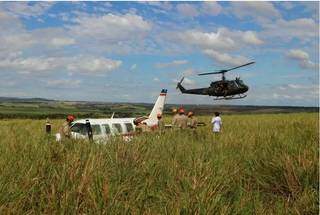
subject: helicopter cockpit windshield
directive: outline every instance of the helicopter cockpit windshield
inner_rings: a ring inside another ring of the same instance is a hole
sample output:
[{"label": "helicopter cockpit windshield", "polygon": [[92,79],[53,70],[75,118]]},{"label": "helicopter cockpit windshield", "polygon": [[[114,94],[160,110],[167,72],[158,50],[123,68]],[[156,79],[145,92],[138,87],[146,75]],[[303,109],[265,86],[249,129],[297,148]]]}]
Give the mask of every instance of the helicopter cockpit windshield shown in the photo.
[{"label": "helicopter cockpit windshield", "polygon": [[238,79],[236,79],[237,84],[240,86],[245,86],[245,85],[242,80]]}]

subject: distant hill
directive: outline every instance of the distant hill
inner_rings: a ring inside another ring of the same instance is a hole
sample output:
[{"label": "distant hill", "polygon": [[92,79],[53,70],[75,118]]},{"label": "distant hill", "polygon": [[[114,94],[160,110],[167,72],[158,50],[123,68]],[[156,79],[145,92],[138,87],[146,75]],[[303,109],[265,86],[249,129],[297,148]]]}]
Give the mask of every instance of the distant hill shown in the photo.
[{"label": "distant hill", "polygon": [[47,99],[41,98],[25,98],[9,97],[0,97],[0,102],[45,102],[56,101],[54,100]]}]

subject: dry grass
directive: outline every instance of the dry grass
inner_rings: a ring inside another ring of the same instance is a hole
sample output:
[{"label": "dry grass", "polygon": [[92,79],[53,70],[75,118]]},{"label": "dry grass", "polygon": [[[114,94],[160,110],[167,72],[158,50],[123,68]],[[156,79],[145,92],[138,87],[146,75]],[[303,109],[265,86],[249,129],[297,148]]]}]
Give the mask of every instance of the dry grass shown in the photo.
[{"label": "dry grass", "polygon": [[[276,115],[239,115],[223,117],[224,127],[223,133],[219,135],[211,134],[209,126],[199,128],[196,133],[189,131],[166,131],[163,135],[147,134],[139,136],[130,143],[125,143],[117,139],[107,144],[96,144],[83,141],[67,141],[62,144],[55,143],[52,139],[47,139],[44,133],[44,120],[15,120],[1,121],[0,128],[1,135],[0,146],[0,214],[39,214],[65,213],[98,214],[102,213],[115,214],[131,213],[136,214],[309,214],[318,214],[319,167],[318,160],[319,127],[317,114],[278,114]],[[55,130],[62,121],[53,121]],[[209,123],[210,117],[204,117],[200,120]]]}]

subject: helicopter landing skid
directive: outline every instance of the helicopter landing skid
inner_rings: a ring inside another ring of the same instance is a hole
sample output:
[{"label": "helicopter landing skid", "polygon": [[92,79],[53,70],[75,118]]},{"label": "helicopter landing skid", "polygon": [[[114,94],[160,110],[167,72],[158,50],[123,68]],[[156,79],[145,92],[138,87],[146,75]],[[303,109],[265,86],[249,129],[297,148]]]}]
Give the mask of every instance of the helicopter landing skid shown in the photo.
[{"label": "helicopter landing skid", "polygon": [[214,98],[214,100],[225,100],[240,99],[244,98],[248,95],[239,95],[238,97],[230,96],[220,98],[216,97],[218,98]]}]

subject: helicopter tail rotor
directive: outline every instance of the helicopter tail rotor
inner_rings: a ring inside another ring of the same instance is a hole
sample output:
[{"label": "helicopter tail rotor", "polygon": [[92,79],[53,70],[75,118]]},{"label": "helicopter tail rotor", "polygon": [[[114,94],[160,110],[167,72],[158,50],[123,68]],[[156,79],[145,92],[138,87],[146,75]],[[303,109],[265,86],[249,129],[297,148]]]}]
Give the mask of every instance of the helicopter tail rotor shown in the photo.
[{"label": "helicopter tail rotor", "polygon": [[180,88],[179,87],[179,86],[183,86],[181,85],[184,79],[184,77],[182,77],[182,78],[178,83],[176,89]]},{"label": "helicopter tail rotor", "polygon": [[183,79],[179,80],[181,81],[177,83],[177,85],[176,89],[179,89],[182,93],[185,92],[186,89],[182,86],[182,83],[184,79],[184,77],[181,78]]}]

